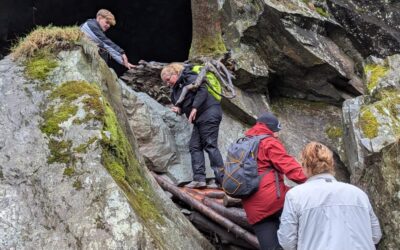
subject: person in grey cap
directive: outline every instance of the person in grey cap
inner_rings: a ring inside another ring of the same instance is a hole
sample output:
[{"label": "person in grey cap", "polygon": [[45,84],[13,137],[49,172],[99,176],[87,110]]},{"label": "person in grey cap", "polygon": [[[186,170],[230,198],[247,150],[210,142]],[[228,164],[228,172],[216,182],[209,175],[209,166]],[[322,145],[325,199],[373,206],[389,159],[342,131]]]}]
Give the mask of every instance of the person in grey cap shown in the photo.
[{"label": "person in grey cap", "polygon": [[246,136],[269,135],[260,141],[257,156],[258,174],[261,175],[265,172],[260,182],[258,191],[248,197],[242,199],[242,204],[247,216],[248,221],[252,226],[260,244],[262,250],[282,249],[279,244],[277,236],[277,232],[279,225],[279,219],[284,203],[286,193],[289,189],[284,183],[283,175],[287,175],[287,178],[297,183],[302,183],[306,181],[306,177],[304,174],[301,166],[292,156],[288,155],[284,147],[278,138],[278,133],[282,128],[280,123],[276,116],[269,112],[264,112],[258,118],[256,124],[245,133]]}]

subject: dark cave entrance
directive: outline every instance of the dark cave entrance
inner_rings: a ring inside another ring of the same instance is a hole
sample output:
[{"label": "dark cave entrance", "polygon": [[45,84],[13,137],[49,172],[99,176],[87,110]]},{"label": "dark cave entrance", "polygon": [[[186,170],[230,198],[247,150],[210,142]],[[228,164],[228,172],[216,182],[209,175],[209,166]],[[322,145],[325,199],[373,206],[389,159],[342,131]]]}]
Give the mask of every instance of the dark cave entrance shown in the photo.
[{"label": "dark cave entrance", "polygon": [[8,54],[10,46],[17,38],[25,35],[37,25],[46,26],[50,24],[57,26],[79,25],[90,18],[95,18],[98,9],[105,8],[109,10],[115,15],[117,24],[105,33],[108,37],[125,50],[130,61],[135,64],[141,59],[148,61],[170,62],[175,61],[185,61],[188,57],[192,34],[192,25],[190,1],[186,0],[136,0],[132,1],[116,0],[112,1],[98,0],[71,0],[67,1],[51,0],[0,0],[0,57]]}]

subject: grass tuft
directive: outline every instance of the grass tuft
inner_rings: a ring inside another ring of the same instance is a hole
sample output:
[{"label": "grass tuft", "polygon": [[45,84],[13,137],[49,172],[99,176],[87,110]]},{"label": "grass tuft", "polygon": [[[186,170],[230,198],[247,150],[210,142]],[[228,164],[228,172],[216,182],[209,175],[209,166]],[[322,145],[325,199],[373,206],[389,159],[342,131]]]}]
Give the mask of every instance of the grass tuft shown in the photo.
[{"label": "grass tuft", "polygon": [[23,57],[28,58],[35,56],[36,53],[42,49],[46,49],[51,52],[59,51],[64,49],[68,49],[74,46],[78,40],[79,41],[83,34],[77,26],[67,27],[55,27],[50,25],[45,27],[38,26],[29,34],[25,37],[20,39],[11,49],[14,59],[18,59]]}]

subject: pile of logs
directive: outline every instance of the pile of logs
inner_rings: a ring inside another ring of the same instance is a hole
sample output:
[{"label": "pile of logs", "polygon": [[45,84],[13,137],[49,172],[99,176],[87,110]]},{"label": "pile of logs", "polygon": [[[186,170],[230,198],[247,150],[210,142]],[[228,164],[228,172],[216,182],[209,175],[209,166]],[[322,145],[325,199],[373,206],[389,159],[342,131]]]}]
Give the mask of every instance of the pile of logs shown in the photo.
[{"label": "pile of logs", "polygon": [[153,175],[159,184],[164,190],[169,192],[176,198],[190,206],[192,209],[196,210],[189,213],[188,218],[196,227],[202,231],[208,232],[212,232],[218,235],[223,244],[230,244],[249,249],[259,249],[259,244],[257,238],[252,232],[251,226],[248,224],[244,210],[240,207],[242,202],[238,199],[235,199],[228,196],[221,190],[215,189],[191,189],[183,187],[178,187],[168,181],[159,175],[153,173]]},{"label": "pile of logs", "polygon": [[125,72],[121,79],[125,81],[132,89],[138,92],[142,92],[146,93],[161,104],[167,105],[171,103],[170,98],[170,89],[165,85],[163,85],[160,77],[160,73],[163,67],[168,64],[163,63],[153,62],[147,62],[142,60],[138,62],[138,66],[130,70]]}]

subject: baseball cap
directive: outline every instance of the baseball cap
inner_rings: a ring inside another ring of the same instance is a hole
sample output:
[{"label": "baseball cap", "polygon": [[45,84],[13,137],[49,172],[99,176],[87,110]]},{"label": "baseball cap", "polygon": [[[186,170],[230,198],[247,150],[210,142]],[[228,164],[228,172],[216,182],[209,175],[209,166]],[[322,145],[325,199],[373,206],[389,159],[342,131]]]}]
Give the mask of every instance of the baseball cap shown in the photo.
[{"label": "baseball cap", "polygon": [[268,128],[274,132],[277,132],[281,130],[282,128],[280,123],[276,116],[269,112],[264,112],[257,118],[257,122],[260,122],[265,124]]}]

